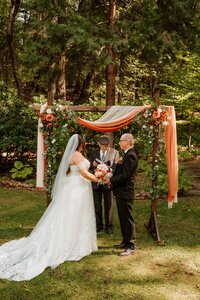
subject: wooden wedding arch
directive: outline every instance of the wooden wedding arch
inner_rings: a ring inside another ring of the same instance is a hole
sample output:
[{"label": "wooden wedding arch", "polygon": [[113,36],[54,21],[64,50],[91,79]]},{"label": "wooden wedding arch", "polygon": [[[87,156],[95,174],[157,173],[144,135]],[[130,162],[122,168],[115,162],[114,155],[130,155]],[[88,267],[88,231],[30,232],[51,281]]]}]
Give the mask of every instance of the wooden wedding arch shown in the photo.
[{"label": "wooden wedding arch", "polygon": [[[166,154],[168,177],[168,205],[171,209],[173,203],[177,202],[178,182],[178,165],[177,152],[176,129],[175,111],[173,106],[160,106],[160,98],[155,94],[154,99],[156,108],[163,107],[167,110],[171,117],[171,122],[166,128],[165,132]],[[109,121],[102,121],[102,118],[93,122],[80,118],[76,118],[78,123],[91,129],[96,131],[103,132],[113,138],[113,132],[126,126],[132,122],[137,114],[146,107],[136,107],[133,112],[129,111],[125,116],[123,111],[119,118],[115,119],[115,109],[109,116]],[[44,188],[44,176],[45,172],[44,155],[44,142],[42,134],[40,131],[40,124],[41,120],[39,118],[38,131],[37,158],[37,175],[36,186],[39,188]],[[157,219],[158,198],[151,200],[151,212],[149,222],[145,226],[148,231],[155,240],[157,241],[158,245],[164,245],[164,241],[160,237]],[[66,108],[71,111],[80,112],[105,112],[105,116],[112,107],[108,106],[67,106]],[[159,137],[157,131],[154,134],[154,140],[152,158],[152,167],[154,166],[156,159],[156,155],[159,142]],[[40,112],[44,113],[49,104],[45,104],[40,108]],[[152,179],[152,188],[157,185],[157,179],[156,177]],[[34,109],[37,110],[38,107]]]}]

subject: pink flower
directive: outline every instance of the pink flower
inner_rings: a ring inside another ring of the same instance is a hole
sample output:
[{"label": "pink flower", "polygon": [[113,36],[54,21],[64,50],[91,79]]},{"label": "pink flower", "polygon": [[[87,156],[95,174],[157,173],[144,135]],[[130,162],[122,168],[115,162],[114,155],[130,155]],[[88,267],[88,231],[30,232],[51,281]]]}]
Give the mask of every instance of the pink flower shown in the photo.
[{"label": "pink flower", "polygon": [[153,115],[152,115],[154,119],[160,118],[160,111],[156,110],[154,110]]},{"label": "pink flower", "polygon": [[54,120],[54,116],[49,114],[47,115],[46,116],[46,120],[51,122],[52,121]]},{"label": "pink flower", "polygon": [[153,123],[157,126],[160,124],[158,123],[160,122],[156,121]]}]

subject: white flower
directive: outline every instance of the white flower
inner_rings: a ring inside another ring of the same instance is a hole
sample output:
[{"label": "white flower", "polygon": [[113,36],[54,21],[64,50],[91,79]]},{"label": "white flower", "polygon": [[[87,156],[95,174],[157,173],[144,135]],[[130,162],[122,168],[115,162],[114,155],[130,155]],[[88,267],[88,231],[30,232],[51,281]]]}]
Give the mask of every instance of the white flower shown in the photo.
[{"label": "white flower", "polygon": [[57,141],[54,139],[50,142],[53,144]]},{"label": "white flower", "polygon": [[161,123],[165,126],[169,125],[168,121],[164,121]]},{"label": "white flower", "polygon": [[44,127],[42,123],[40,123],[39,126],[41,128],[43,128]]},{"label": "white flower", "polygon": [[151,131],[153,128],[153,126],[150,126]]},{"label": "white flower", "polygon": [[160,108],[158,108],[158,112],[160,112],[161,114],[162,110],[161,108]]},{"label": "white flower", "polygon": [[52,110],[50,108],[45,111],[49,114],[52,114]]},{"label": "white flower", "polygon": [[64,123],[63,128],[66,128],[68,125],[69,124],[65,124]]},{"label": "white flower", "polygon": [[146,127],[146,125],[144,125],[141,127],[145,129]]}]

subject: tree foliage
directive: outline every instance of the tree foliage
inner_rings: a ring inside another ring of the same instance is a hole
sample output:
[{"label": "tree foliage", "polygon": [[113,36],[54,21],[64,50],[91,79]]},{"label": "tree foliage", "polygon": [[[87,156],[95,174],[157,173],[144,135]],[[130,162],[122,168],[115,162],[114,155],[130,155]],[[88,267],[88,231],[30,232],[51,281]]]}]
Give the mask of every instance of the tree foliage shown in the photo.
[{"label": "tree foliage", "polygon": [[[162,104],[171,104],[175,106],[177,114],[177,119],[191,125],[187,133],[187,139],[194,138],[196,143],[198,142],[198,134],[194,137],[194,126],[199,125],[199,87],[200,65],[199,52],[200,6],[199,1],[191,0],[166,1],[162,0],[130,0],[116,1],[116,11],[113,26],[109,26],[109,21],[108,17],[111,1],[107,0],[33,0],[16,0],[10,1],[6,0],[0,3],[0,81],[10,90],[16,87],[20,95],[19,102],[30,103],[36,95],[43,95],[66,101],[70,100],[72,104],[106,105],[106,67],[114,63],[116,72],[115,76],[116,104],[125,105],[139,105],[151,97],[155,88],[160,88]],[[11,19],[11,7],[15,7],[16,15]],[[111,45],[114,56],[108,55],[108,49]],[[19,92],[19,84],[22,85],[23,92]],[[3,99],[2,89],[0,98]],[[9,51],[12,47],[14,52]],[[12,31],[8,30],[12,27]]]}]

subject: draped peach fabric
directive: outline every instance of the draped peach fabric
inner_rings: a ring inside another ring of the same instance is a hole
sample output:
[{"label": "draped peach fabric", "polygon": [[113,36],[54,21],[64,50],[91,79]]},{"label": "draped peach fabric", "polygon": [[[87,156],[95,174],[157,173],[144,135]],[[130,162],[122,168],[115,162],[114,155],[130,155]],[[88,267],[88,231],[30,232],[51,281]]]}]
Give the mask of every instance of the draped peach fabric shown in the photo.
[{"label": "draped peach fabric", "polygon": [[171,117],[171,119],[168,126],[165,127],[165,134],[166,156],[166,160],[168,175],[168,207],[171,208],[173,204],[177,202],[178,182],[178,166],[177,145],[176,124],[175,110],[173,106],[160,106],[163,107],[168,113]]},{"label": "draped peach fabric", "polygon": [[103,132],[107,132],[116,131],[126,126],[131,123],[138,114],[142,111],[147,109],[150,105],[146,106],[135,106],[137,107],[131,106],[114,106],[109,109],[101,118],[97,120],[92,122],[81,118],[77,118],[77,122],[82,125],[90,129],[97,131]]}]

